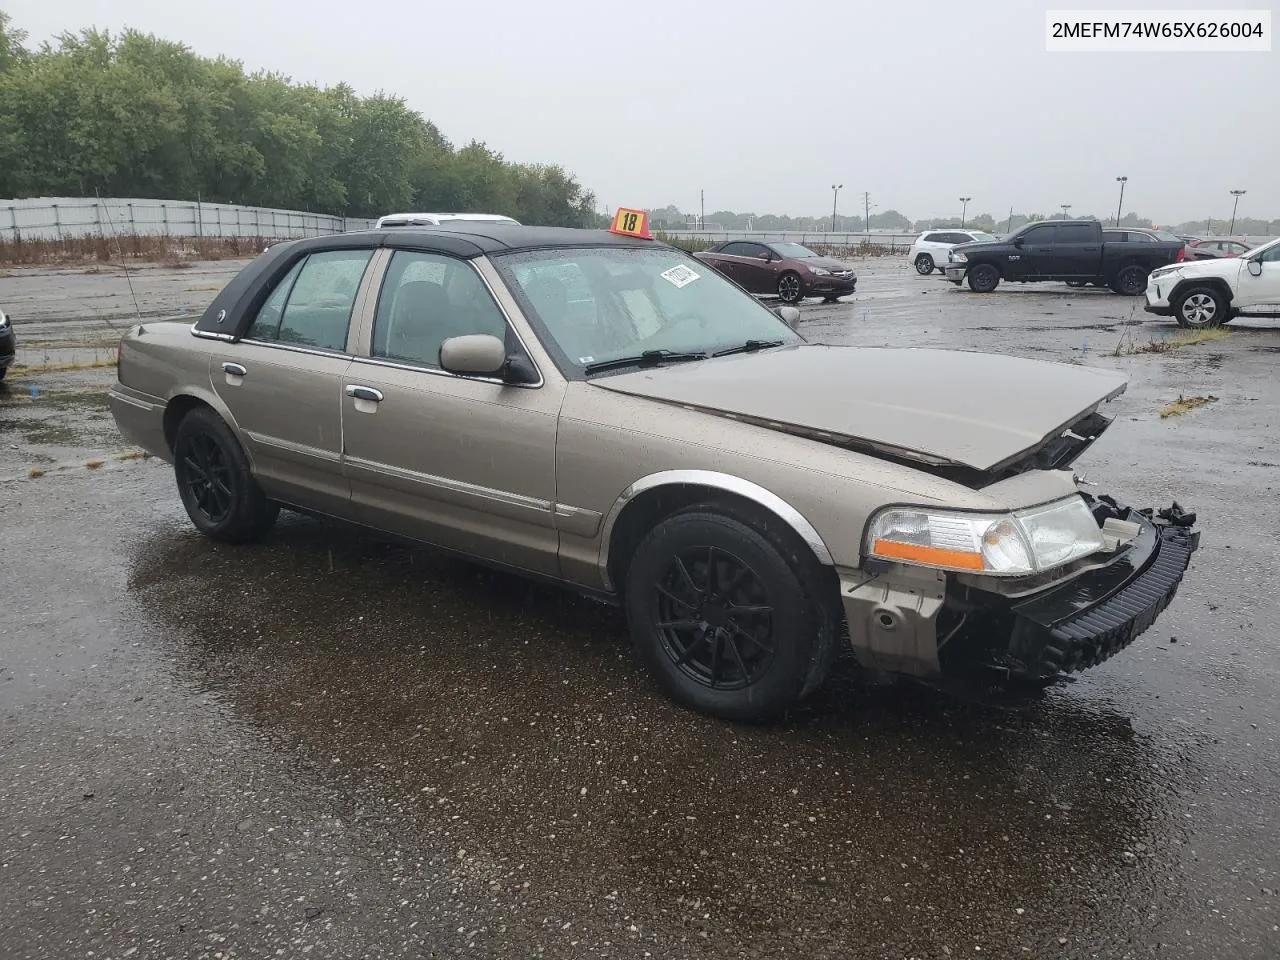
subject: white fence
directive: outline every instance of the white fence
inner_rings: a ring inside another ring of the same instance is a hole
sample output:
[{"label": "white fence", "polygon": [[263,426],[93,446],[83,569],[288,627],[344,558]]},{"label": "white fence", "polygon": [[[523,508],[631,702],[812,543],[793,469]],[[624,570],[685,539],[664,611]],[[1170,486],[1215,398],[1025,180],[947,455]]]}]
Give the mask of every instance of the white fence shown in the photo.
[{"label": "white fence", "polygon": [[174,201],[151,199],[38,198],[0,200],[0,241],[29,240],[55,240],[122,235],[163,235],[183,237],[255,237],[285,239],[332,234],[372,227],[374,221],[298,211],[194,201]]},{"label": "white fence", "polygon": [[701,230],[679,229],[668,230],[654,227],[668,237],[699,240],[711,243],[729,240],[753,240],[763,242],[793,241],[799,243],[828,244],[838,246],[855,246],[869,244],[904,250],[908,249],[919,234],[875,230],[858,232],[802,231],[754,231],[723,229],[705,229]]}]

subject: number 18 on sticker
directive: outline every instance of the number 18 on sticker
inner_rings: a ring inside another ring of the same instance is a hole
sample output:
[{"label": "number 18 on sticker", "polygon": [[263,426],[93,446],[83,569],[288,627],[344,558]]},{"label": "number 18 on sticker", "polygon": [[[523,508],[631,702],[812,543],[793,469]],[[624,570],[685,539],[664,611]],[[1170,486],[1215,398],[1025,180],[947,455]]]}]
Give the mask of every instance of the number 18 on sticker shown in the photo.
[{"label": "number 18 on sticker", "polygon": [[646,239],[651,239],[648,222],[648,217],[646,211],[624,208],[618,208],[613,219],[609,232]]}]

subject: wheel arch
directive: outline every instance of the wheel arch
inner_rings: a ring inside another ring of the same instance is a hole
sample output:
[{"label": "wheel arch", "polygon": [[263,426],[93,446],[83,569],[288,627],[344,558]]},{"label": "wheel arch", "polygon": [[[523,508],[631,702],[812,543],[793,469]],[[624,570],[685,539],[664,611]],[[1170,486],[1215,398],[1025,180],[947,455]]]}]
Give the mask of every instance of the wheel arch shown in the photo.
[{"label": "wheel arch", "polygon": [[171,394],[166,403],[163,418],[163,431],[165,440],[172,453],[179,423],[191,410],[201,407],[211,409],[223,419],[234,431],[238,432],[237,425],[228,408],[214,393],[197,388],[184,388]]},{"label": "wheel arch", "polygon": [[620,494],[604,518],[599,553],[600,573],[607,590],[614,591],[624,581],[626,568],[635,547],[647,531],[664,517],[685,507],[708,500],[724,500],[773,518],[791,530],[811,551],[821,565],[834,567],[833,556],[819,533],[798,509],[765,487],[737,476],[709,470],[670,470],[650,474],[635,481]]},{"label": "wheel arch", "polygon": [[1230,286],[1222,277],[1208,277],[1206,278],[1184,278],[1179,281],[1170,292],[1167,302],[1173,307],[1190,290],[1196,287],[1209,287],[1215,289],[1223,295],[1229,307],[1233,298],[1233,292]]}]

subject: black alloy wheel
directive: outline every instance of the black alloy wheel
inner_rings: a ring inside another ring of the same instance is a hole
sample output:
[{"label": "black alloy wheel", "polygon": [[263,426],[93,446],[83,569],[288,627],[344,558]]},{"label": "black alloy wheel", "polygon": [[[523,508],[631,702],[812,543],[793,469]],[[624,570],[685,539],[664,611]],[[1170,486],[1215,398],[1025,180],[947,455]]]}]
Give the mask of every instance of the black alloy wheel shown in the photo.
[{"label": "black alloy wheel", "polygon": [[653,584],[654,626],[658,629],[663,651],[686,677],[711,689],[740,690],[757,681],[769,669],[775,653],[773,623],[774,610],[766,588],[759,575],[738,556],[710,545],[690,548],[672,556]]}]

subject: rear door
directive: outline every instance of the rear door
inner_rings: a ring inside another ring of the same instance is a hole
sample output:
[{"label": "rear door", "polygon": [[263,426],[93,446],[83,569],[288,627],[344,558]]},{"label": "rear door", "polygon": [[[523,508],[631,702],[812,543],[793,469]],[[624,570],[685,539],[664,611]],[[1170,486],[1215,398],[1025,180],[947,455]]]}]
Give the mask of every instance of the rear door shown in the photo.
[{"label": "rear door", "polygon": [[[556,427],[565,385],[558,375],[532,386],[509,385],[496,378],[458,376],[440,369],[440,347],[448,337],[488,333],[506,341],[509,353],[529,355],[476,263],[436,253],[396,250],[388,262],[380,295],[365,308],[373,322],[344,379],[342,402],[347,474],[351,483],[353,512],[360,521],[507,566],[558,576],[558,536],[554,523]],[[546,276],[538,307],[559,322],[574,322],[569,313],[572,289],[561,277]]]},{"label": "rear door", "polygon": [[1085,223],[1064,223],[1057,225],[1054,249],[1050,262],[1050,275],[1063,278],[1093,278],[1100,274],[1102,255],[1101,232],[1096,225]]},{"label": "rear door", "polygon": [[242,441],[253,462],[255,475],[268,495],[292,504],[338,514],[346,512],[350,490],[342,468],[342,382],[350,361],[348,338],[353,309],[364,292],[364,279],[373,249],[347,249],[312,253],[298,261],[269,294],[242,341],[220,344],[211,356],[210,376],[213,388],[233,416]]}]

